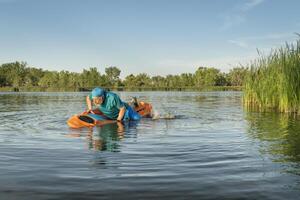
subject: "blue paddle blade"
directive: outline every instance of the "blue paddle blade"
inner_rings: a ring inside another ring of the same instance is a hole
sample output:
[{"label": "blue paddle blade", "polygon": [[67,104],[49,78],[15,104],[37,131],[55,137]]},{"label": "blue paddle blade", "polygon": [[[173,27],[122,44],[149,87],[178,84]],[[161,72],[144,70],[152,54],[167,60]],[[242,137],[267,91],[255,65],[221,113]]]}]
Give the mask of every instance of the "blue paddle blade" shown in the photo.
[{"label": "blue paddle blade", "polygon": [[103,116],[95,114],[89,113],[88,116],[94,119],[99,121],[100,120],[106,120],[108,119]]}]

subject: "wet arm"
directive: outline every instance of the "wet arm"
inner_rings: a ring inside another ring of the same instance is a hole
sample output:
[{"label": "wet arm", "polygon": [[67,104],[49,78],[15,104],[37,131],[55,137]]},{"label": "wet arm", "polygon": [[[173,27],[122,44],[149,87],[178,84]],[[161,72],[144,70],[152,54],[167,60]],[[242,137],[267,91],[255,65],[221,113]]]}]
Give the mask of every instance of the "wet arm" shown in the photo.
[{"label": "wet arm", "polygon": [[92,102],[89,97],[88,95],[86,98],[87,108],[88,106],[88,111],[91,111],[92,109]]},{"label": "wet arm", "polygon": [[117,120],[120,121],[123,119],[126,109],[124,105],[123,107],[120,108],[119,114]]}]

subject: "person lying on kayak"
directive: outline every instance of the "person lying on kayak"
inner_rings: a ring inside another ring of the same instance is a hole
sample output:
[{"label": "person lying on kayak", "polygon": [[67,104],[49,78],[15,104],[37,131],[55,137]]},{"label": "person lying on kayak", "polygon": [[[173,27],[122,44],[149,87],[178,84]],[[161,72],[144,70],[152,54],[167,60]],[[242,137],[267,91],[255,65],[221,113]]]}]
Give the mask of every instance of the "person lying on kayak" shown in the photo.
[{"label": "person lying on kayak", "polygon": [[[120,121],[129,120],[138,120],[142,117],[126,103],[122,101],[118,95],[112,92],[109,92],[101,88],[98,87],[93,89],[91,93],[86,97],[86,101],[88,109],[88,112],[95,114],[96,111],[98,115],[99,114],[102,114],[108,118],[108,119]],[[93,111],[93,104],[96,105],[97,109]]]}]

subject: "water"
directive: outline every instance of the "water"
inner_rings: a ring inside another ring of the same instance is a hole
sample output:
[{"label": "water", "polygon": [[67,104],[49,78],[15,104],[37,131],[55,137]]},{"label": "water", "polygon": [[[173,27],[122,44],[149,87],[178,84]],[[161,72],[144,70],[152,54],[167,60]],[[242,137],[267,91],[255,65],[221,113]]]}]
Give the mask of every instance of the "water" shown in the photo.
[{"label": "water", "polygon": [[123,92],[119,95],[125,100],[129,100],[131,96],[136,96],[140,99],[152,102],[155,108],[161,115],[174,114],[178,118],[171,120],[162,119],[156,120],[144,119],[137,123],[128,123],[123,126],[112,124],[90,129],[72,130],[67,127],[66,120],[71,116],[84,110],[85,93],[0,93],[0,199],[163,199],[300,199],[300,121],[294,118],[270,113],[261,114],[244,110],[241,104],[241,92],[139,92],[135,93]]}]

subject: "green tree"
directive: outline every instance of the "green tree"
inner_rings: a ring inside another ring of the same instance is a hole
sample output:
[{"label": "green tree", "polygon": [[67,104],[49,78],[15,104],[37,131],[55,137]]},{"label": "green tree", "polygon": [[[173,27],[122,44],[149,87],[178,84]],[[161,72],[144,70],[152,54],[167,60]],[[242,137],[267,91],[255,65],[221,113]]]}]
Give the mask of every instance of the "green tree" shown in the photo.
[{"label": "green tree", "polygon": [[227,78],[230,85],[235,86],[242,86],[244,82],[246,76],[248,72],[248,69],[243,67],[236,67],[238,68],[234,68],[229,71],[228,76]]},{"label": "green tree", "polygon": [[167,84],[166,81],[165,77],[159,76],[153,76],[151,79],[151,83],[152,87],[157,88],[161,88],[166,87]]},{"label": "green tree", "polygon": [[225,73],[219,73],[217,76],[215,86],[228,86],[229,84],[228,80],[227,79],[227,74]]},{"label": "green tree", "polygon": [[136,77],[136,86],[141,87],[151,87],[151,78],[145,73],[139,73],[141,74],[137,74]]},{"label": "green tree", "polygon": [[169,88],[176,88],[180,87],[181,83],[180,82],[180,76],[178,75],[167,75],[166,78],[166,86]]},{"label": "green tree", "polygon": [[30,67],[26,68],[25,82],[25,86],[38,86],[39,80],[43,77],[45,72],[41,69]]},{"label": "green tree", "polygon": [[82,87],[86,87],[91,88],[97,86],[103,86],[105,82],[105,80],[103,80],[103,76],[101,76],[100,71],[99,73],[96,67],[92,67],[87,70],[85,68],[81,74],[80,83],[80,84]]},{"label": "green tree", "polygon": [[69,78],[69,84],[68,86],[72,88],[72,87],[76,89],[80,87],[80,75],[79,73],[71,72]]},{"label": "green tree", "polygon": [[129,88],[140,87],[151,87],[151,82],[152,84],[151,78],[145,73],[140,73],[135,76],[132,74],[129,75],[125,77],[124,83],[125,87]]},{"label": "green tree", "polygon": [[58,82],[57,84],[59,88],[65,88],[69,87],[70,75],[71,74],[67,71],[63,71],[65,70],[61,71],[58,73],[59,79],[58,77]]},{"label": "green tree", "polygon": [[108,80],[112,87],[113,86],[118,86],[118,83],[120,83],[120,79],[119,77],[121,72],[120,69],[116,68],[118,67],[112,66],[111,67],[105,68],[105,72]]},{"label": "green tree", "polygon": [[136,87],[136,78],[133,74],[129,74],[131,75],[126,76],[123,82],[123,83],[125,87],[130,88]]},{"label": "green tree", "polygon": [[59,73],[55,71],[46,71],[44,75],[39,81],[38,85],[41,87],[48,88],[56,88],[58,87],[59,77]]},{"label": "green tree", "polygon": [[26,65],[28,65],[24,62],[16,62],[14,63],[10,63],[2,64],[1,67],[0,73],[5,75],[3,76],[2,74],[2,81],[5,86],[9,86],[18,87],[23,86],[25,83],[26,69]]},{"label": "green tree", "polygon": [[167,88],[171,89],[189,87],[223,86],[228,85],[238,86],[242,85],[248,71],[246,68],[233,68],[228,74],[222,73],[217,69],[210,67],[199,67],[194,74],[190,73],[183,73],[179,75],[156,76],[150,77],[147,73],[142,73],[135,75],[131,74],[125,77],[124,82],[120,78],[121,70],[114,66],[105,68],[105,74],[101,74],[96,67],[92,67],[85,69],[80,73],[65,71],[45,71],[39,68],[29,67],[28,68],[25,62],[16,62],[12,63],[7,63],[0,65],[0,86],[20,87],[23,86],[38,86],[48,88],[59,89],[61,90],[73,88],[75,89],[80,88],[92,88],[97,86],[108,87],[115,87],[124,86],[128,88],[144,88],[148,87],[155,88]]},{"label": "green tree", "polygon": [[194,86],[194,81],[195,83],[194,79],[194,75],[190,73],[182,73],[180,76],[181,87],[190,87]]},{"label": "green tree", "polygon": [[220,75],[220,70],[213,68],[209,67],[211,68],[203,67],[199,67],[195,73],[195,85],[199,87],[208,86],[216,86],[218,82],[218,79]]}]

